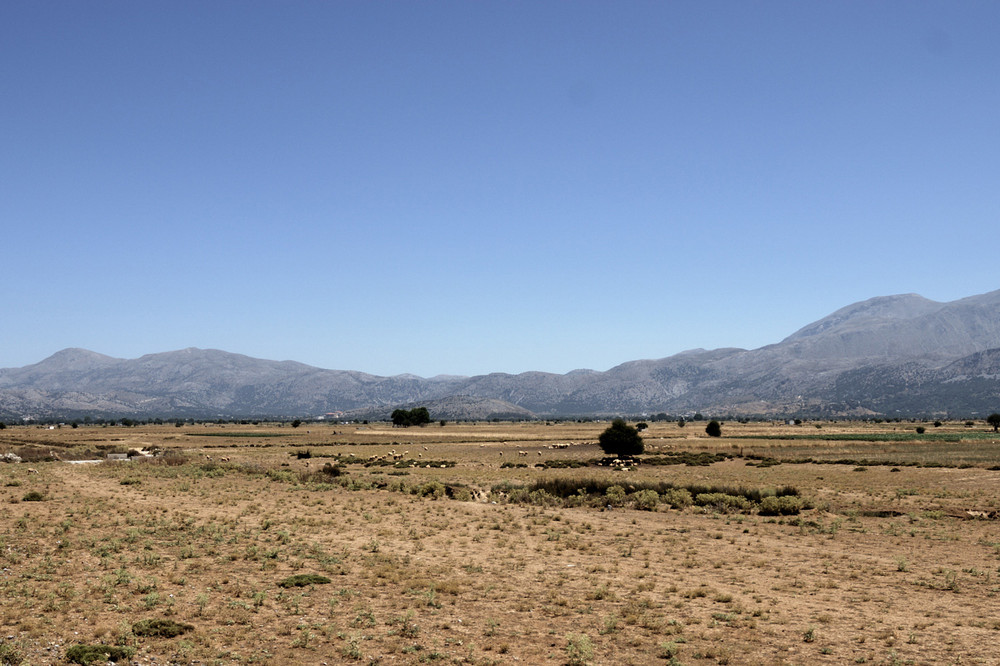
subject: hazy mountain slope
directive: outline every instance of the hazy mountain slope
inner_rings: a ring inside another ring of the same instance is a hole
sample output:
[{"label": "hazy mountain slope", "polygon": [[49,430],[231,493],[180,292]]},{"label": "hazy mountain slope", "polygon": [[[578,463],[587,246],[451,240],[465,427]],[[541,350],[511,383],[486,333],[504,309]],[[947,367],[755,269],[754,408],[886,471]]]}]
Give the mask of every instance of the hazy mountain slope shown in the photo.
[{"label": "hazy mountain slope", "polygon": [[382,377],[351,371],[324,370],[295,362],[262,360],[222,351],[191,349],[147,355],[135,360],[114,359],[82,350],[64,350],[39,363],[19,369],[8,369],[0,375],[0,413],[20,413],[33,403],[23,390],[32,390],[37,406],[26,411],[46,414],[85,411],[129,415],[148,413],[189,416],[262,415],[308,414],[376,405],[390,405],[449,393],[448,387],[463,378],[429,381],[412,376]]},{"label": "hazy mountain slope", "polygon": [[498,373],[468,378],[455,387],[454,391],[462,395],[484,398],[495,398],[532,411],[551,411],[552,405],[560,403],[564,396],[576,390],[602,373],[594,374],[575,372],[564,375],[539,372],[527,372],[516,375]]},{"label": "hazy mountain slope", "polygon": [[911,320],[940,310],[944,304],[930,300],[916,294],[904,294],[891,296],[877,297],[846,306],[823,318],[800,329],[785,339],[784,343],[807,338],[812,338],[833,332],[855,331],[890,321]]},{"label": "hazy mountain slope", "polygon": [[894,415],[897,411],[904,414],[914,413],[943,414],[951,413],[983,415],[1000,410],[1000,349],[992,349],[967,356],[939,368],[929,368],[916,362],[866,366],[842,373],[827,398],[828,402],[840,401],[865,406],[873,411]]},{"label": "hazy mountain slope", "polygon": [[[456,395],[443,398],[399,405],[398,408],[409,409],[420,406],[426,407],[435,419],[475,421],[482,421],[496,419],[512,419],[531,420],[537,417],[531,411],[502,400],[491,398],[482,398],[460,395]],[[357,420],[389,420],[394,407],[381,407],[379,408],[363,408],[346,412],[345,418]]]},{"label": "hazy mountain slope", "polygon": [[932,362],[969,354],[1000,346],[1000,290],[948,303],[937,303],[914,294],[875,298],[846,307],[796,332],[774,347],[790,357],[837,361],[842,364],[859,360],[879,359],[885,361],[921,356]]},{"label": "hazy mountain slope", "polygon": [[0,417],[101,415],[222,417],[227,416],[303,415],[360,409],[377,410],[433,401],[478,414],[514,409],[549,415],[700,411],[720,414],[815,413],[846,414],[980,410],[1000,401],[1000,290],[940,304],[914,294],[874,298],[847,306],[797,331],[779,343],[756,349],[693,350],[658,360],[631,361],[602,372],[579,370],[564,374],[529,372],[514,375],[498,373],[473,377],[438,376],[429,380],[411,375],[381,377],[355,371],[325,370],[290,361],[268,361],[216,350],[190,349],[147,355],[135,360],[117,359],[81,349],[66,349],[34,365],[0,370]]},{"label": "hazy mountain slope", "polygon": [[122,360],[82,349],[71,348],[63,350],[38,363],[20,368],[11,368],[0,370],[0,389],[10,387],[43,387],[48,390],[57,390],[70,387],[79,390],[90,387],[96,390],[105,390],[100,386],[95,386],[103,378],[114,375],[108,371],[118,367]]},{"label": "hazy mountain slope", "polygon": [[576,389],[555,406],[552,411],[572,414],[576,413],[647,412],[673,411],[685,403],[684,398],[697,388],[719,380],[718,374],[711,365],[715,362],[742,353],[741,349],[722,349],[710,351],[699,350],[657,360],[635,361],[622,364],[596,376]]}]

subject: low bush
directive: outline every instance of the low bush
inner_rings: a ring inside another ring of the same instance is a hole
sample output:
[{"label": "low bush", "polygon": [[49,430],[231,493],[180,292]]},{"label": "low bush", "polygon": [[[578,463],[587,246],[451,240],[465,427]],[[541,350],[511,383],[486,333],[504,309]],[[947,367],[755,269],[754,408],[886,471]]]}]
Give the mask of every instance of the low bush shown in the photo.
[{"label": "low bush", "polygon": [[574,468],[581,468],[589,466],[587,462],[576,460],[549,460],[535,465],[538,467],[553,469]]},{"label": "low bush", "polygon": [[540,506],[554,507],[563,504],[563,499],[550,494],[543,490],[535,490],[530,493],[527,502],[533,505]]},{"label": "low bush", "polygon": [[133,624],[132,629],[133,633],[137,636],[144,637],[160,637],[171,638],[193,630],[194,626],[165,619],[146,619]]},{"label": "low bush", "polygon": [[709,493],[700,493],[695,495],[694,502],[697,506],[709,507],[723,513],[749,511],[752,505],[750,501],[745,497],[737,495],[732,495],[721,492],[713,492]]},{"label": "low bush", "polygon": [[565,637],[567,642],[566,649],[566,663],[570,666],[586,666],[594,657],[594,651],[593,646],[589,638],[586,634],[569,634]]},{"label": "low bush", "polygon": [[277,583],[279,587],[285,588],[300,587],[304,587],[317,584],[328,584],[332,580],[322,575],[314,574],[295,574]]},{"label": "low bush", "polygon": [[[326,484],[341,483],[345,480],[342,478],[346,471],[339,463],[325,463],[321,469],[313,471],[303,471],[298,473],[297,478],[298,482],[302,484]],[[293,473],[288,470],[279,471],[280,476],[268,474],[273,480],[282,480],[286,478],[291,479],[291,476],[284,476]]]},{"label": "low bush", "polygon": [[472,490],[463,484],[450,484],[445,486],[445,491],[448,498],[460,501],[472,501],[474,497]]},{"label": "low bush", "polygon": [[103,664],[109,661],[116,662],[128,660],[135,654],[135,648],[124,646],[111,646],[100,644],[89,645],[79,644],[69,648],[65,654],[68,661],[85,666],[96,663]]},{"label": "low bush", "polygon": [[435,499],[439,499],[446,496],[446,487],[442,483],[435,481],[431,481],[415,487],[415,494],[421,497],[425,497],[429,496]]},{"label": "low bush", "polygon": [[632,494],[637,510],[655,511],[660,501],[659,495],[656,491],[649,489],[645,489]]},{"label": "low bush", "polygon": [[621,485],[614,485],[606,489],[605,494],[608,505],[618,507],[625,505],[627,493]]},{"label": "low bush", "polygon": [[14,645],[6,643],[0,638],[0,665],[5,666],[18,666],[25,660],[23,653]]},{"label": "low bush", "polygon": [[[581,478],[558,478],[538,481],[527,486],[506,482],[493,486],[491,492],[497,499],[512,503],[535,503],[542,498],[548,506],[554,497],[560,499],[564,506],[612,506],[616,507],[633,505],[638,509],[653,510],[658,503],[664,503],[676,509],[682,509],[693,504],[716,507],[719,511],[739,511],[748,512],[767,498],[798,497],[798,489],[788,486],[775,488],[750,488],[739,486],[712,486],[693,484],[679,487],[667,482],[648,482],[616,483],[610,480]],[[808,503],[800,498],[800,508],[809,508]],[[791,502],[781,506],[792,507]],[[695,499],[703,495],[700,502]]]},{"label": "low bush", "polygon": [[767,516],[788,515],[797,515],[805,507],[805,503],[800,497],[790,496],[785,496],[781,497],[766,497],[761,500],[758,511],[759,515]]},{"label": "low bush", "polygon": [[693,504],[693,498],[690,492],[686,489],[681,489],[673,488],[666,491],[660,495],[662,502],[670,506],[675,509],[682,509]]},{"label": "low bush", "polygon": [[659,466],[671,465],[706,466],[730,459],[732,456],[722,453],[677,451],[673,452],[667,452],[654,456],[642,458],[641,462],[646,465]]}]

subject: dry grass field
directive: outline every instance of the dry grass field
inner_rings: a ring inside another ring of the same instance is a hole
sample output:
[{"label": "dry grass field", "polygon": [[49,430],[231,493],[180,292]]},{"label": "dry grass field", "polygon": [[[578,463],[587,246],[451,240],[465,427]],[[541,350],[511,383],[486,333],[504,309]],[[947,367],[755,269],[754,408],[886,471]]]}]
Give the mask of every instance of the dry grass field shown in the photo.
[{"label": "dry grass field", "polygon": [[[68,664],[88,661],[78,645],[104,645],[96,651],[131,664],[1000,664],[1000,522],[1000,438],[982,423],[921,424],[870,424],[825,423],[795,425],[725,423],[722,438],[707,438],[702,424],[653,423],[644,434],[647,462],[624,470],[584,463],[603,458],[595,440],[607,423],[432,425],[401,430],[382,425],[211,425],[59,428],[13,427],[0,431],[0,451],[22,454],[26,462],[0,465],[0,664]],[[138,449],[161,451],[157,457],[126,462],[68,463]]]}]

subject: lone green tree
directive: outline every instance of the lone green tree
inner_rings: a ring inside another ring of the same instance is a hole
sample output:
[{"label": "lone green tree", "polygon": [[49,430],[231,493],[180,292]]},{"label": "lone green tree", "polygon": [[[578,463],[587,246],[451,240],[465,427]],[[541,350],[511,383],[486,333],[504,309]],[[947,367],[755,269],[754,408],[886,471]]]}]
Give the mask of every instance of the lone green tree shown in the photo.
[{"label": "lone green tree", "polygon": [[430,422],[430,416],[426,407],[420,407],[409,410],[397,409],[392,412],[391,417],[394,426],[401,426],[405,427],[413,425],[423,425]]},{"label": "lone green tree", "polygon": [[612,423],[599,437],[599,445],[606,454],[622,457],[629,457],[643,453],[644,449],[644,443],[637,429],[628,425],[622,418],[616,418]]},{"label": "lone green tree", "polygon": [[991,413],[987,418],[987,423],[993,426],[995,433],[1000,429],[1000,413]]},{"label": "lone green tree", "polygon": [[706,426],[705,431],[710,437],[721,437],[721,426],[719,422],[715,420],[711,420]]}]

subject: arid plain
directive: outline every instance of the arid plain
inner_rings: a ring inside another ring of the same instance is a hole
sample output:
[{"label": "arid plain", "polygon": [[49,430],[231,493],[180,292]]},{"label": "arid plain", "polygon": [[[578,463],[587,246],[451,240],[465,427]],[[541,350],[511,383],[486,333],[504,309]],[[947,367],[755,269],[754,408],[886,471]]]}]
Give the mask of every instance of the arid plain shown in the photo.
[{"label": "arid plain", "polygon": [[[0,664],[67,664],[86,645],[122,649],[118,663],[151,664],[845,664],[1000,664],[1000,528],[1000,437],[979,421],[934,423],[724,423],[722,438],[706,437],[703,423],[652,422],[645,432],[645,462],[622,469],[593,463],[604,456],[595,442],[607,423],[453,424],[395,429],[387,425],[198,424],[125,427],[10,427],[0,432],[0,453],[15,452],[25,460],[0,466]],[[132,450],[158,453],[126,462],[69,463]]]}]

